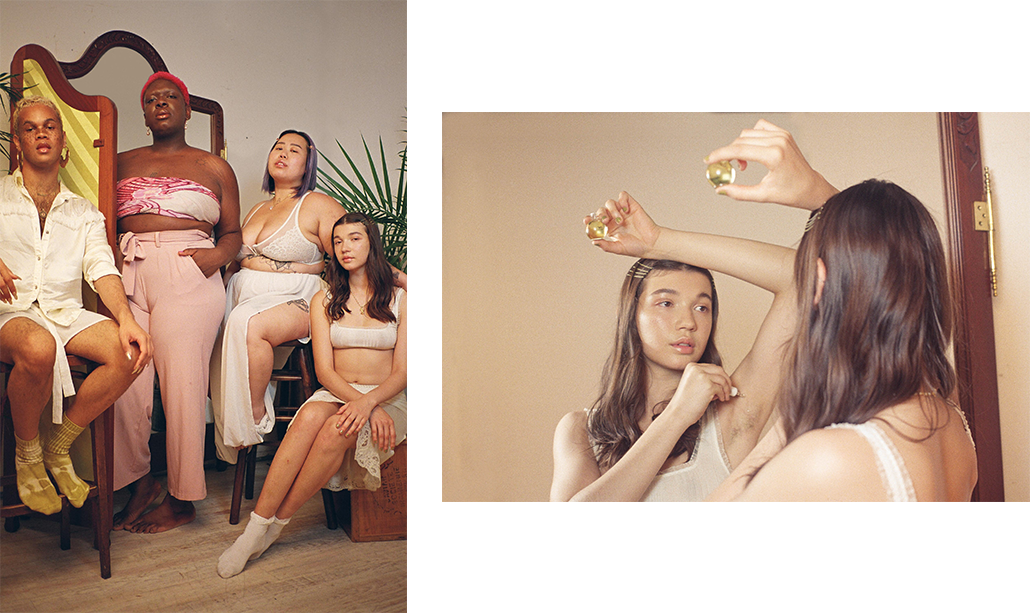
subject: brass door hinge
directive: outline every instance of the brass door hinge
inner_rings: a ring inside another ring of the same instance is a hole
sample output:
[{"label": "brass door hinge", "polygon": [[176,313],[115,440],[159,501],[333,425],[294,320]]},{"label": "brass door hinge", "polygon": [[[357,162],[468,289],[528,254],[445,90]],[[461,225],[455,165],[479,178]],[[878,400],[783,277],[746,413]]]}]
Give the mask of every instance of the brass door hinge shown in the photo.
[{"label": "brass door hinge", "polygon": [[993,295],[997,297],[997,278],[994,247],[994,228],[990,179],[989,168],[984,169],[984,189],[985,201],[974,201],[974,230],[988,232],[987,238],[990,276]]}]

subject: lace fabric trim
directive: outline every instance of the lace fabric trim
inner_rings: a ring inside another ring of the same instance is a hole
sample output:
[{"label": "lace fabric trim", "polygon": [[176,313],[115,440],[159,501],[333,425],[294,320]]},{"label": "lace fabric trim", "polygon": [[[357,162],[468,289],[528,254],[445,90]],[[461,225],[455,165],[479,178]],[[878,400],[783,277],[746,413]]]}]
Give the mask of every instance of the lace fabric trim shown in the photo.
[{"label": "lace fabric trim", "polygon": [[911,502],[916,500],[913,484],[902,457],[894,444],[876,424],[871,422],[861,424],[839,423],[827,427],[853,430],[863,436],[873,449],[879,475],[890,501],[895,502]]},{"label": "lace fabric trim", "polygon": [[284,262],[300,262],[306,264],[314,264],[322,261],[322,253],[321,248],[306,237],[300,229],[299,224],[299,212],[304,199],[312,192],[307,192],[296,204],[288,217],[279,228],[265,239],[252,245],[244,245],[241,250],[244,254],[251,253],[262,255],[271,259]]}]

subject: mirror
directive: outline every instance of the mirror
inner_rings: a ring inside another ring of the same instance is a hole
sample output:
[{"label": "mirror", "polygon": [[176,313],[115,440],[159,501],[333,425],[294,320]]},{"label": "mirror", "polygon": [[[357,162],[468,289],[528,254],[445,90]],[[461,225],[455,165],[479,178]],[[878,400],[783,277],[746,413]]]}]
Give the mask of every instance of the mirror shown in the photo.
[{"label": "mirror", "polygon": [[[140,36],[127,31],[110,31],[96,38],[77,61],[59,63],[64,73],[77,89],[94,95],[102,94],[112,99],[119,111],[118,144],[119,152],[150,144],[142,122],[139,101],[140,89],[152,73],[168,69],[156,49]],[[193,112],[187,130],[187,142],[192,146],[205,149],[225,158],[224,117],[220,104],[190,91],[190,104]]]},{"label": "mirror", "polygon": [[[101,94],[111,99],[115,104],[118,111],[118,151],[121,152],[152,144],[152,139],[146,135],[140,104],[140,90],[153,71],[144,57],[134,50],[118,46],[109,50],[101,57],[94,68],[84,76],[71,80],[72,85],[81,92],[91,95]],[[211,151],[210,117],[202,112],[194,112],[187,126],[187,141],[191,146]]]},{"label": "mirror", "polygon": [[[872,177],[891,180],[915,194],[933,213],[944,238],[947,231],[935,113],[626,114],[448,113],[443,117],[443,499],[449,501],[546,500],[551,478],[551,444],[555,426],[563,414],[590,406],[599,388],[601,369],[613,340],[618,292],[632,259],[601,253],[584,236],[583,218],[624,189],[634,196],[660,225],[754,239],[793,247],[799,241],[808,213],[773,205],[738,202],[715,194],[705,177],[704,156],[764,118],[790,131],[809,162],[835,186],[848,186]],[[717,340],[729,372],[747,353],[771,300],[771,294],[716,273],[721,309]],[[766,172],[759,165],[737,174],[737,183],[756,184]]]}]

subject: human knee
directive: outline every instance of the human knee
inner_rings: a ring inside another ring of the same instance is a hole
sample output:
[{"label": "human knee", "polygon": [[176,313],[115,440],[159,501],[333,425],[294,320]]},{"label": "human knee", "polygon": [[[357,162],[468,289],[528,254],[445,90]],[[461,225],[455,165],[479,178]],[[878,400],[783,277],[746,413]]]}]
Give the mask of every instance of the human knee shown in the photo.
[{"label": "human knee", "polygon": [[337,426],[340,416],[334,414],[324,421],[314,444],[323,449],[333,449],[341,447],[346,448],[351,443],[356,440],[356,436],[345,437]]},{"label": "human knee", "polygon": [[314,403],[306,403],[300,407],[294,419],[293,428],[299,427],[305,430],[313,430],[320,427],[325,419],[325,412],[320,410]]},{"label": "human knee", "polygon": [[132,345],[127,355],[124,350],[118,332],[118,325],[112,321],[106,321],[96,324],[98,331],[103,333],[98,338],[98,357],[97,361],[112,368],[120,377],[130,381],[135,378],[133,367],[139,354],[139,347]]},{"label": "human knee", "polygon": [[52,335],[40,328],[39,331],[34,331],[25,335],[23,339],[9,348],[5,347],[5,353],[9,353],[15,365],[25,369],[34,378],[45,380],[53,371],[56,355],[56,342]]}]

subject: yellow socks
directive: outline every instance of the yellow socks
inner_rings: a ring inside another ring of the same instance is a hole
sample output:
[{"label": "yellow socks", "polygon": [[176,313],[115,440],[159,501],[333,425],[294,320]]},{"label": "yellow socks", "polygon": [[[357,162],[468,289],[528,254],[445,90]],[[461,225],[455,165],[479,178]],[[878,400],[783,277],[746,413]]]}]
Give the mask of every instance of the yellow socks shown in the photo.
[{"label": "yellow socks", "polygon": [[89,493],[89,486],[76,475],[69,454],[69,450],[72,443],[84,429],[75,424],[65,417],[62,423],[52,429],[42,454],[44,465],[54,478],[60,491],[66,496],[71,504],[77,508],[81,508]]},{"label": "yellow socks", "polygon": [[15,462],[17,478],[17,489],[22,502],[32,510],[49,515],[59,512],[61,508],[61,503],[56,491],[46,473],[43,462],[43,453],[38,435],[29,441],[25,441],[15,436],[16,442],[16,451]]}]

